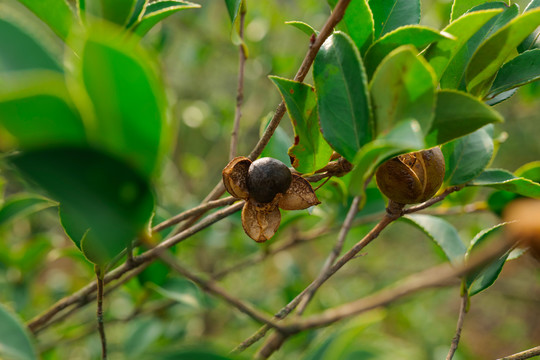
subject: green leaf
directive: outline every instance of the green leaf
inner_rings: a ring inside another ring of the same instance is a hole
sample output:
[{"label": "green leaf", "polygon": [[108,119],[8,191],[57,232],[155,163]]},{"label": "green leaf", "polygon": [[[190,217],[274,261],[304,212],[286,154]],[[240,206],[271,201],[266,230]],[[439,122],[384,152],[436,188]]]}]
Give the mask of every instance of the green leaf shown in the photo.
[{"label": "green leaf", "polygon": [[[129,242],[145,231],[153,211],[153,198],[148,182],[132,168],[124,163],[102,152],[87,148],[65,147],[56,147],[47,149],[29,151],[13,156],[10,160],[26,177],[36,183],[49,194],[51,198],[61,203],[61,216],[68,235],[77,234],[78,238],[71,238],[79,246],[90,261],[103,266],[121,252]],[[64,221],[63,213],[69,216],[68,222]]]},{"label": "green leaf", "polygon": [[291,162],[294,168],[302,173],[312,173],[328,164],[332,154],[332,150],[320,133],[317,106],[317,101],[314,88],[306,84],[272,76],[270,78],[278,89],[286,105],[289,116],[292,122],[295,134],[295,138],[294,145],[289,149],[288,154],[291,158]]},{"label": "green leaf", "polygon": [[519,14],[519,7],[515,4],[509,7],[501,2],[494,2],[481,5],[472,9],[471,12],[476,11],[492,9],[502,9],[503,11],[492,18],[475,33],[456,54],[452,59],[441,78],[441,88],[458,89],[465,91],[466,87],[465,80],[465,72],[468,64],[474,53],[481,44],[493,34],[509,22]]},{"label": "green leaf", "polygon": [[435,96],[436,83],[434,74],[427,63],[422,57],[418,57],[416,49],[409,45],[398,48],[389,54],[377,69],[370,84],[370,90],[374,112],[376,134],[385,133],[401,120],[416,119],[425,135],[429,131],[434,116]]},{"label": "green leaf", "polygon": [[485,186],[507,191],[533,198],[540,198],[540,184],[531,180],[521,177],[516,177],[508,171],[500,169],[487,169],[472,181],[468,185],[475,186]]},{"label": "green leaf", "polygon": [[185,349],[170,351],[163,354],[154,354],[150,357],[144,359],[161,360],[176,360],[180,359],[185,360],[228,360],[243,359],[236,356],[230,355],[220,355],[226,353],[226,350],[216,351],[213,350],[207,346],[199,348]]},{"label": "green leaf", "polygon": [[463,243],[455,227],[444,219],[435,216],[419,214],[415,214],[413,215],[405,215],[402,219],[418,228],[422,231],[441,248],[450,262],[454,263],[461,262],[463,259],[467,250],[466,246]]},{"label": "green leaf", "polygon": [[12,84],[6,89],[0,90],[0,129],[6,130],[15,140],[21,148],[25,149],[58,144],[86,144],[86,136],[81,117],[78,111],[72,103],[62,75],[57,73],[38,71],[32,71],[13,78]]},{"label": "green leaf", "polygon": [[[290,164],[290,158],[288,152],[292,140],[287,132],[280,126],[278,126],[275,131],[273,136],[271,138],[261,154],[260,157],[271,157],[279,160],[285,164]],[[273,116],[273,113],[269,113],[266,117],[261,123],[259,134],[260,137],[263,134],[270,122]]]},{"label": "green leaf", "polygon": [[[518,46],[518,50],[520,53],[531,49],[540,47],[540,28],[538,28],[533,32]],[[523,12],[527,12],[540,7],[540,0],[531,0]]]},{"label": "green leaf", "polygon": [[203,298],[200,290],[194,283],[186,279],[177,278],[173,278],[161,287],[154,284],[149,284],[152,288],[163,296],[194,309],[200,308],[202,305]]},{"label": "green leaf", "polygon": [[452,35],[454,39],[449,38],[441,40],[430,46],[426,51],[424,55],[434,70],[437,76],[437,80],[439,80],[455,57],[467,43],[472,36],[493,17],[501,12],[499,9],[491,10],[478,11],[466,14],[450,24],[440,32]]},{"label": "green leaf", "polygon": [[[87,15],[91,15],[99,19],[103,19],[122,26],[126,25],[130,19],[137,4],[136,5],[137,0],[117,0],[113,1],[93,0],[85,0],[84,5],[84,9]],[[85,19],[89,19],[86,15]]]},{"label": "green leaf", "polygon": [[536,182],[540,182],[540,161],[534,161],[523,165],[514,172],[516,176],[525,178]]},{"label": "green leaf", "polygon": [[340,32],[336,32],[326,40],[315,58],[313,72],[317,94],[321,129],[324,137],[333,149],[351,162],[360,148],[371,140],[373,132],[370,103],[368,95],[366,74],[357,48],[346,34]]},{"label": "green leaf", "polygon": [[[495,282],[503,267],[509,255],[509,251],[497,259],[482,268],[468,274],[465,279],[465,283],[469,296],[473,296],[486,289]],[[474,252],[481,248],[484,243],[486,243],[488,237],[505,225],[504,223],[482,231],[476,235],[472,241],[467,252],[467,256],[469,256]]]},{"label": "green leaf", "polygon": [[493,154],[494,148],[493,140],[484,127],[470,134],[452,141],[442,146],[442,150],[445,158],[446,168],[445,183],[448,185],[459,185],[468,182],[482,172],[491,160]]},{"label": "green leaf", "polygon": [[134,33],[142,37],[155,25],[167,17],[181,10],[187,9],[200,8],[201,5],[185,1],[173,0],[161,0],[148,4],[145,8],[144,13],[138,22],[133,25],[134,29]]},{"label": "green leaf", "polygon": [[140,358],[149,347],[152,344],[162,335],[165,329],[161,321],[158,317],[140,318],[140,317],[130,322],[129,333],[126,337],[124,345],[124,352],[126,356],[131,359]]},{"label": "green leaf", "polygon": [[9,222],[14,220],[53,206],[59,205],[58,204],[46,198],[40,196],[28,194],[17,194],[6,199],[4,203],[0,208],[0,226],[4,225]]},{"label": "green leaf", "polygon": [[38,358],[34,347],[30,339],[26,326],[12,312],[7,309],[4,305],[0,304],[0,358],[8,360],[37,360]]},{"label": "green leaf", "polygon": [[[485,3],[497,1],[498,0],[454,0],[452,8],[451,17],[451,23],[466,13],[468,10]],[[506,3],[510,3],[507,0]]]},{"label": "green leaf", "polygon": [[466,71],[467,90],[475,96],[483,96],[489,89],[499,69],[520,43],[533,31],[540,25],[540,9],[527,12],[516,18],[499,30],[480,46],[471,59]]},{"label": "green leaf", "polygon": [[136,22],[140,21],[144,13],[144,10],[147,5],[148,1],[149,0],[136,0],[130,18],[127,23],[125,27],[132,27]]},{"label": "green leaf", "polygon": [[369,5],[373,13],[374,25],[374,37],[377,39],[385,34],[394,30],[402,26],[414,24],[419,24],[420,20],[421,5],[419,0],[370,0]]},{"label": "green leaf", "polygon": [[66,40],[72,27],[76,20],[74,15],[67,1],[63,0],[49,0],[45,1],[41,0],[18,0],[35,14],[53,30],[61,39]]},{"label": "green leaf", "polygon": [[428,146],[433,146],[441,144],[470,133],[490,123],[502,122],[503,118],[500,114],[479,100],[465,93],[451,90],[441,90],[438,93],[434,120],[431,129],[426,137],[426,142]]},{"label": "green leaf", "polygon": [[308,35],[318,35],[318,31],[308,24],[300,21],[286,21],[285,24],[290,25],[298,29]]},{"label": "green leaf", "polygon": [[451,36],[423,26],[413,25],[402,27],[385,35],[373,44],[368,50],[364,58],[365,65],[368,78],[371,78],[377,67],[388,54],[402,45],[412,45],[419,51],[420,51],[430,44],[444,39],[453,38]]},{"label": "green leaf", "polygon": [[28,26],[24,26],[23,22],[14,18],[6,17],[8,9],[4,7],[0,7],[0,33],[4,39],[9,39],[9,41],[0,41],[0,72],[4,72],[34,69],[45,69],[62,72],[62,68],[57,60],[52,54],[50,50],[46,47],[39,34],[32,31]]},{"label": "green leaf", "polygon": [[243,1],[244,0],[225,0],[225,2],[230,19],[232,24],[235,24],[236,20],[237,17],[240,11]]},{"label": "green leaf", "polygon": [[166,124],[166,110],[164,89],[153,66],[153,60],[139,47],[135,39],[128,41],[112,36],[105,36],[104,28],[100,31],[96,31],[86,40],[81,51],[79,66],[82,77],[82,81],[93,104],[96,117],[95,122],[89,130],[89,136],[94,143],[126,160],[145,175],[150,176],[156,169],[162,154],[167,133]]},{"label": "green leaf", "polygon": [[[338,27],[348,34],[356,45],[362,55],[366,52],[368,48],[373,42],[374,34],[374,23],[373,16],[366,0],[351,0],[343,18],[339,24]],[[337,3],[337,0],[328,0],[328,2],[333,9]]]},{"label": "green leaf", "polygon": [[351,172],[349,191],[354,196],[363,194],[365,181],[371,176],[377,167],[389,158],[396,156],[400,154],[421,149],[425,147],[422,130],[416,120],[406,120],[399,123],[387,134],[379,135],[378,138],[364,146],[358,153],[353,162],[355,166]]},{"label": "green leaf", "polygon": [[533,49],[522,53],[502,66],[497,75],[487,97],[488,98],[493,98],[497,95],[512,89],[540,79],[540,49]]}]

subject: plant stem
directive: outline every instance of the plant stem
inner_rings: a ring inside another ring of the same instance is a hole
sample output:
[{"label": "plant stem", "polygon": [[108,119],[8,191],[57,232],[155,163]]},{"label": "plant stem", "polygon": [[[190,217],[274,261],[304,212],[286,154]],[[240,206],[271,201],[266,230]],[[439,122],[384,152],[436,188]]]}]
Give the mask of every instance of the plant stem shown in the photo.
[{"label": "plant stem", "polygon": [[468,298],[469,300],[466,290],[463,290],[463,294],[461,296],[461,300],[459,313],[455,336],[453,337],[449,351],[446,360],[452,360],[453,357],[458,347],[460,339],[465,316],[467,312]]},{"label": "plant stem", "polygon": [[[356,196],[353,200],[348,212],[345,220],[340,230],[336,243],[317,277],[314,282],[318,282],[325,277],[341,252],[347,235],[352,225],[354,218],[357,213],[361,198],[360,196]],[[315,287],[313,289],[307,292],[298,306],[297,315],[301,316],[305,309],[317,290]]]},{"label": "plant stem", "polygon": [[103,280],[104,276],[102,268],[95,264],[96,281],[97,291],[97,323],[98,331],[100,336],[102,352],[102,360],[107,360],[107,348],[106,337],[104,328],[103,311],[103,302],[104,282]]},{"label": "plant stem", "polygon": [[[231,139],[229,156],[229,160],[231,160],[236,156],[238,145],[238,138],[240,122],[242,114],[241,109],[243,102],[244,95],[243,92],[244,82],[245,64],[247,57],[244,41],[244,26],[246,11],[245,6],[241,6],[239,22],[239,37],[241,42],[239,46],[239,59],[238,82],[236,101],[235,118],[234,117],[233,129],[231,135]],[[245,2],[241,3],[245,5]]]},{"label": "plant stem", "polygon": [[533,348],[511,355],[498,359],[499,360],[523,360],[531,358],[540,355],[540,346],[538,346]]}]

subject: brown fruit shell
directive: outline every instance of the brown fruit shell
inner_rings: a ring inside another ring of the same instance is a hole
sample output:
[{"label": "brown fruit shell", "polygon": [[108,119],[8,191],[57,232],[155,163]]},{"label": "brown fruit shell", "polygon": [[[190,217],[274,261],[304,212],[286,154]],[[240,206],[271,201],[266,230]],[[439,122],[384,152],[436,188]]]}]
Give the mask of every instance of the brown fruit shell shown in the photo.
[{"label": "brown fruit shell", "polygon": [[244,206],[241,215],[242,225],[247,235],[257,242],[264,242],[270,239],[275,233],[279,227],[281,216],[276,202],[265,204],[260,204],[251,199],[249,199]]},{"label": "brown fruit shell", "polygon": [[292,174],[292,182],[285,194],[280,198],[278,203],[280,208],[286,210],[299,210],[306,209],[312,206],[320,204],[320,203],[310,183],[302,177],[296,174]]},{"label": "brown fruit shell", "polygon": [[388,198],[397,203],[404,204],[411,204],[424,202],[432,197],[438,190],[443,183],[445,171],[445,166],[444,157],[440,148],[436,147],[426,150],[405,154],[391,159],[381,165],[376,172],[376,179],[378,187]]},{"label": "brown fruit shell", "polygon": [[249,194],[247,184],[248,170],[252,162],[251,160],[246,157],[237,157],[232,159],[223,170],[222,173],[223,182],[226,189],[231,195],[237,198],[248,200]]}]

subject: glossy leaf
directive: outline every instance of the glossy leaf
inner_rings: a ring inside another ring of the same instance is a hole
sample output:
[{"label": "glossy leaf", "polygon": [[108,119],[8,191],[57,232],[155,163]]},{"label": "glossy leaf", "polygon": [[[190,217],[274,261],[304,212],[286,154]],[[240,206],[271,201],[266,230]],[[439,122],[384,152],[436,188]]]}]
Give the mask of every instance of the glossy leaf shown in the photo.
[{"label": "glossy leaf", "polygon": [[277,77],[269,77],[278,89],[287,107],[288,113],[293,125],[295,136],[294,144],[288,151],[293,167],[301,173],[312,173],[321,168],[327,165],[333,152],[320,133],[317,106],[317,101],[314,88],[306,84]]},{"label": "glossy leaf", "polygon": [[[528,50],[540,47],[540,28],[538,28],[533,32],[518,46],[518,50],[520,53]],[[540,0],[531,0],[525,9],[524,12],[530,11],[540,7]]]},{"label": "glossy leaf", "polygon": [[402,219],[418,228],[423,232],[441,248],[448,259],[453,263],[462,261],[467,250],[454,226],[442,218],[430,215],[415,214],[413,215],[405,215]]},{"label": "glossy leaf", "polygon": [[315,35],[315,37],[318,33],[318,31],[308,24],[300,21],[288,21],[284,24],[290,25],[298,29],[308,35]]},{"label": "glossy leaf", "polygon": [[45,209],[57,205],[57,203],[43,197],[29,194],[17,194],[6,199],[2,206],[0,206],[0,226],[1,226],[14,220]]},{"label": "glossy leaf", "polygon": [[454,21],[440,32],[452,35],[454,39],[449,38],[441,40],[430,46],[423,55],[435,71],[438,81],[442,76],[451,62],[455,57],[467,43],[468,40],[483,26],[492,18],[502,11],[498,9],[490,10],[478,11],[467,14]]},{"label": "glossy leaf", "polygon": [[471,12],[476,11],[495,9],[504,10],[492,18],[478,30],[474,34],[456,54],[448,65],[440,80],[441,88],[466,90],[465,79],[465,72],[468,64],[474,53],[481,44],[493,34],[509,22],[519,14],[519,7],[515,4],[509,7],[501,2],[493,2],[481,5],[470,10]]},{"label": "glossy leaf", "polygon": [[66,40],[72,27],[76,21],[73,13],[67,1],[63,0],[49,0],[45,1],[41,0],[18,0],[35,14],[53,30],[61,39]]},{"label": "glossy leaf", "polygon": [[430,131],[426,138],[427,146],[433,146],[438,145],[468,134],[488,124],[503,121],[502,116],[494,110],[476,98],[462,92],[447,90],[441,90],[438,93],[434,120]]},{"label": "glossy leaf", "polygon": [[525,178],[536,182],[540,182],[540,161],[534,161],[524,165],[517,169],[514,173],[516,176]]},{"label": "glossy leaf", "polygon": [[492,98],[499,94],[512,89],[540,79],[540,49],[535,49],[526,51],[517,56],[502,66],[497,75],[487,97],[488,98]]},{"label": "glossy leaf", "polygon": [[38,358],[34,347],[31,341],[26,327],[19,318],[5,307],[4,305],[0,304],[0,358],[8,360],[10,359],[19,360],[37,360]]},{"label": "glossy leaf", "polygon": [[229,16],[231,20],[231,23],[235,23],[241,7],[243,0],[225,0],[225,2]]},{"label": "glossy leaf", "polygon": [[[36,183],[48,193],[51,198],[61,203],[61,210],[62,221],[69,236],[76,233],[77,237],[71,239],[80,247],[87,258],[93,263],[104,265],[122,251],[126,245],[144,231],[153,211],[153,198],[148,183],[133,169],[122,162],[104,153],[87,148],[57,147],[48,149],[28,151],[12,157],[10,161],[29,179]],[[62,214],[68,215],[68,221],[64,221]]]},{"label": "glossy leaf", "polygon": [[144,13],[144,10],[147,5],[148,1],[149,0],[135,0],[135,1],[131,15],[126,25],[126,27],[130,27],[141,19]]},{"label": "glossy leaf", "polygon": [[374,37],[377,39],[385,34],[405,25],[418,24],[420,20],[421,5],[419,0],[370,0],[369,5],[373,13],[374,25]]},{"label": "glossy leaf", "polygon": [[313,73],[316,87],[321,129],[324,137],[333,149],[352,162],[358,150],[372,139],[373,129],[370,105],[367,88],[367,81],[365,71],[357,49],[348,36],[340,32],[336,32],[325,41],[315,59]]},{"label": "glossy leaf", "polygon": [[58,144],[86,144],[86,137],[81,116],[71,101],[63,78],[60,74],[38,71],[27,73],[22,76],[18,76],[11,86],[4,91],[0,90],[0,127],[6,130],[15,140],[19,147],[25,149]]},{"label": "glossy leaf", "polygon": [[372,175],[378,166],[388,159],[403,153],[419,150],[425,147],[422,130],[416,120],[407,120],[398,124],[391,130],[387,134],[381,135],[378,138],[364,146],[359,152],[353,161],[354,167],[351,172],[351,176],[349,188],[350,193],[354,196],[362,194],[364,190],[364,184],[368,177]]},{"label": "glossy leaf", "polygon": [[0,33],[4,39],[9,39],[9,41],[0,41],[0,72],[36,69],[46,69],[61,72],[63,71],[58,61],[41,40],[39,34],[33,33],[31,29],[27,28],[17,21],[8,17],[4,17],[2,13],[5,9],[0,7]]},{"label": "glossy leaf", "polygon": [[136,43],[129,41],[122,41],[114,36],[99,36],[102,32],[96,31],[84,44],[79,65],[83,83],[93,104],[96,117],[94,126],[90,130],[91,140],[108,151],[123,158],[147,176],[151,175],[158,164],[165,135],[166,127],[165,119],[166,115],[164,88],[159,80],[150,58]]},{"label": "glossy leaf", "polygon": [[435,75],[423,58],[417,56],[417,51],[411,46],[403,46],[390,53],[377,69],[370,84],[370,90],[374,112],[376,134],[385,133],[402,120],[413,119],[417,121],[425,135],[429,130],[434,116],[436,80]]},{"label": "glossy leaf", "polygon": [[471,180],[483,171],[490,161],[493,155],[494,147],[493,141],[491,137],[488,133],[485,128],[481,128],[470,134],[452,141],[442,146],[442,150],[445,157],[446,166],[445,183],[448,185],[458,185],[463,184]]},{"label": "glossy leaf", "polygon": [[[452,8],[451,17],[451,22],[455,21],[469,10],[479,5],[490,2],[494,2],[498,0],[454,0]],[[506,1],[507,5],[510,1]]]},{"label": "glossy leaf", "polygon": [[185,1],[175,0],[161,0],[149,4],[144,8],[144,13],[138,22],[134,23],[134,32],[142,37],[155,25],[167,17],[181,10],[188,9],[199,8],[201,5]]},{"label": "glossy leaf", "polygon": [[[495,282],[503,267],[509,255],[508,251],[496,260],[480,269],[468,274],[465,279],[465,283],[469,296],[473,296],[486,289]],[[505,225],[504,223],[482,231],[475,236],[471,243],[467,252],[467,256],[469,256],[474,252],[481,248],[484,243],[486,243],[488,237]]]},{"label": "glossy leaf", "polygon": [[373,44],[368,50],[364,58],[365,65],[368,78],[371,78],[377,67],[388,54],[402,45],[412,45],[419,51],[420,51],[430,44],[445,39],[454,38],[450,36],[427,27],[415,25],[411,25],[402,27],[385,35]]},{"label": "glossy leaf", "polygon": [[536,9],[517,17],[494,34],[480,46],[471,59],[466,71],[467,90],[475,96],[483,96],[489,89],[499,69],[510,55],[525,38],[540,25],[540,9]]},{"label": "glossy leaf", "polygon": [[85,18],[88,19],[87,14],[99,19],[103,19],[117,24],[122,26],[127,24],[131,17],[135,8],[137,0],[117,0],[113,1],[91,0],[84,0],[84,4]]},{"label": "glossy leaf", "polygon": [[521,177],[517,177],[505,170],[499,169],[487,169],[471,182],[469,184],[473,186],[486,186],[519,194],[527,197],[536,198],[540,198],[540,184],[531,180]]},{"label": "glossy leaf", "polygon": [[[366,0],[351,0],[343,18],[338,27],[348,34],[356,45],[362,55],[366,52],[369,46],[373,43],[374,33],[374,23],[373,16]],[[328,2],[333,9],[337,3],[337,0],[328,0]]]}]

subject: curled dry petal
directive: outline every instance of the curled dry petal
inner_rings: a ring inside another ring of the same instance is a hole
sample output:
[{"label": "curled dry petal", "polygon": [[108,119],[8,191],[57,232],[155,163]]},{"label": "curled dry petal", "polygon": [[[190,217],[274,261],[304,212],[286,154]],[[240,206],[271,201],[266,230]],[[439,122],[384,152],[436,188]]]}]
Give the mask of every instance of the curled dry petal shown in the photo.
[{"label": "curled dry petal", "polygon": [[249,196],[247,184],[248,170],[251,164],[251,160],[246,157],[236,157],[230,161],[228,165],[224,168],[222,172],[223,182],[226,189],[231,195],[237,198],[243,199],[247,199]]},{"label": "curled dry petal", "polygon": [[317,198],[315,193],[310,183],[302,177],[296,174],[293,174],[293,178],[290,187],[281,199],[279,199],[279,208],[286,210],[300,210],[308,208],[312,206],[320,204],[320,202]]},{"label": "curled dry petal", "polygon": [[241,214],[243,228],[247,235],[257,242],[265,242],[273,236],[279,227],[281,216],[276,202],[265,204],[260,204],[251,199],[249,199],[244,206]]}]

